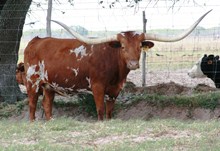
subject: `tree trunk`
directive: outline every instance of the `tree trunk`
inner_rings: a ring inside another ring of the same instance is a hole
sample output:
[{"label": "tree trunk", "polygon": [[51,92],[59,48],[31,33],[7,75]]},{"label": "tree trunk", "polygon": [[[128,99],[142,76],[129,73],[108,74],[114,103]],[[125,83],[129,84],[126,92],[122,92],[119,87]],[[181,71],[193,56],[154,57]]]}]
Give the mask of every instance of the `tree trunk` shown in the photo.
[{"label": "tree trunk", "polygon": [[8,103],[13,103],[24,98],[24,94],[22,94],[16,81],[15,75],[16,71],[16,67],[18,59],[18,52],[20,44],[20,40],[22,35],[23,27],[25,20],[26,15],[32,0],[7,0],[2,9],[0,12],[0,67],[0,102],[4,101]]}]

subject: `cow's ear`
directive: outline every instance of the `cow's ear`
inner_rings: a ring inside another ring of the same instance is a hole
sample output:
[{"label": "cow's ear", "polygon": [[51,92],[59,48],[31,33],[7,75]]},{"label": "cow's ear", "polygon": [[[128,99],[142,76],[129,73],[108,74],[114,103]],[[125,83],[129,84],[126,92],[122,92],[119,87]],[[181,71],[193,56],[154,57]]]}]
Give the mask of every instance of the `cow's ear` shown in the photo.
[{"label": "cow's ear", "polygon": [[219,61],[219,56],[218,55],[215,57],[217,61],[218,59]]},{"label": "cow's ear", "polygon": [[143,41],[142,43],[142,47],[148,47],[149,49],[153,47],[154,45],[154,43],[150,41]]},{"label": "cow's ear", "polygon": [[142,42],[142,46],[141,46],[143,51],[147,51],[154,46],[154,43],[150,41],[144,41]]},{"label": "cow's ear", "polygon": [[120,48],[121,47],[121,43],[117,41],[111,41],[113,42],[109,42],[109,46],[111,46],[113,48]]}]

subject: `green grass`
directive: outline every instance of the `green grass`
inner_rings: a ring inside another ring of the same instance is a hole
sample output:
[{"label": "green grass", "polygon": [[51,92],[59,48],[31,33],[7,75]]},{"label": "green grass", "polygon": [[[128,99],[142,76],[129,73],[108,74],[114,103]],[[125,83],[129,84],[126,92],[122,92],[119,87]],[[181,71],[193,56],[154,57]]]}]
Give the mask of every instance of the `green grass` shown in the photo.
[{"label": "green grass", "polygon": [[92,122],[94,123],[76,121],[70,118],[60,118],[49,122],[44,122],[40,121],[32,123],[26,122],[25,121],[15,122],[4,120],[0,121],[0,150],[47,150],[49,151],[64,150],[126,150],[130,151],[137,150],[182,150],[180,149],[188,150],[217,150],[220,146],[219,138],[220,126],[220,122],[215,120],[207,121],[209,122],[199,121],[182,121],[170,119],[163,120],[159,119],[153,119],[149,121],[137,120],[131,120],[127,121],[115,120],[100,122]]},{"label": "green grass", "polygon": [[156,106],[164,107],[174,105],[180,107],[192,107],[194,108],[199,107],[212,110],[219,106],[220,94],[217,90],[216,92],[198,93],[196,93],[192,95],[175,95],[171,96],[155,94],[145,94],[133,95],[131,99],[132,101],[131,106],[133,102],[143,101],[147,101],[150,104]]}]

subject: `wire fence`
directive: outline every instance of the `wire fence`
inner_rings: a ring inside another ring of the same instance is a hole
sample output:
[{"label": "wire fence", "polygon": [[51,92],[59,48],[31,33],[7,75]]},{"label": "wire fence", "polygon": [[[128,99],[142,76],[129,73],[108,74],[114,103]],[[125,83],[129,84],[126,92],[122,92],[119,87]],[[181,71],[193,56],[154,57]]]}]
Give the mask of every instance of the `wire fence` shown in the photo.
[{"label": "wire fence", "polygon": [[[220,14],[220,4],[203,0],[199,3],[185,3],[187,2],[178,3],[173,7],[169,1],[163,1],[155,3],[142,2],[137,5],[135,5],[129,1],[127,2],[115,3],[107,1],[88,0],[82,1],[76,0],[70,4],[67,0],[62,2],[55,0],[53,6],[52,15],[52,19],[60,21],[70,26],[75,29],[86,31],[89,36],[104,36],[128,30],[135,30],[142,31],[143,25],[142,12],[145,11],[147,20],[147,32],[154,32],[166,35],[174,35],[187,28],[203,14],[208,10],[213,9],[213,11],[205,17],[196,30],[188,37],[181,41],[173,43],[166,43],[154,42],[155,46],[147,53],[146,67],[147,73],[146,85],[154,85],[159,83],[170,82],[172,81],[187,86],[194,86],[199,83],[203,83],[214,87],[213,82],[209,79],[192,79],[187,76],[187,70],[189,70],[197,60],[205,54],[219,54],[220,44]],[[47,2],[40,2],[34,1],[31,6],[25,24],[19,54],[19,61],[23,61],[23,51],[28,42],[35,36],[46,37],[46,24]],[[52,36],[62,38],[71,37],[68,33],[56,24],[52,23]],[[141,68],[130,73],[129,72],[128,80],[134,82],[137,86],[141,86]]]}]

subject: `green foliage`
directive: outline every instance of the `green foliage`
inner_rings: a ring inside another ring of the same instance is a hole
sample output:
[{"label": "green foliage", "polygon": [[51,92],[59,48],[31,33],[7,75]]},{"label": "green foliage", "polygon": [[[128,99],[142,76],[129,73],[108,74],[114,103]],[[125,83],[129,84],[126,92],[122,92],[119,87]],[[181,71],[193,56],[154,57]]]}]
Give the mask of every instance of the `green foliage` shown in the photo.
[{"label": "green foliage", "polygon": [[94,98],[92,94],[84,93],[82,94],[77,95],[79,96],[79,102],[78,100],[80,110],[81,112],[84,111],[90,115],[94,117],[97,117],[96,105],[95,104]]},{"label": "green foliage", "polygon": [[135,95],[131,98],[133,103],[139,101],[146,101],[150,104],[154,106],[164,107],[172,105],[175,105],[181,107],[194,107],[192,108],[200,107],[202,108],[214,110],[219,104],[220,96],[219,92],[210,92],[206,93],[201,93],[190,95],[176,95],[172,96],[153,94],[143,94]]},{"label": "green foliage", "polygon": [[24,107],[27,103],[26,101],[20,101],[14,104],[10,104],[3,102],[4,103],[0,103],[0,119],[6,118],[12,116],[12,115],[16,115],[20,114]]}]

